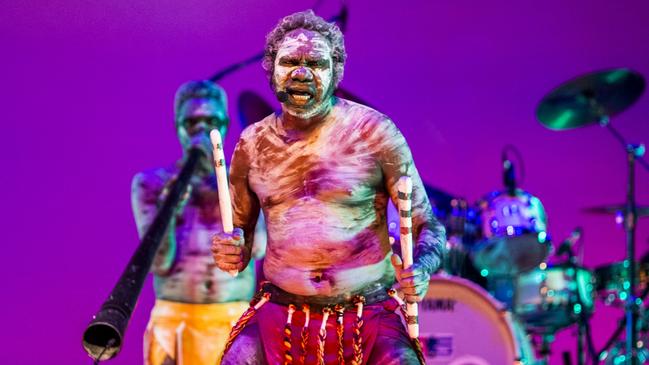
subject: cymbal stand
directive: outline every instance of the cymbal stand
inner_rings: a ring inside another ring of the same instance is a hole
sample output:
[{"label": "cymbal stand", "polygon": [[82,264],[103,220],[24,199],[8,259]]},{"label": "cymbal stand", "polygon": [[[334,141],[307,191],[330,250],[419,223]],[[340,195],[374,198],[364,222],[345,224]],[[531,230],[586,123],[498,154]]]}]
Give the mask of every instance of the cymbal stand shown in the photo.
[{"label": "cymbal stand", "polygon": [[538,354],[540,355],[541,359],[539,362],[540,365],[550,365],[551,345],[555,338],[554,332],[545,332],[540,335],[541,342]]},{"label": "cymbal stand", "polygon": [[610,120],[608,116],[601,117],[599,122],[600,126],[606,128],[613,135],[615,139],[619,141],[625,150],[628,152],[628,149],[633,146],[633,148],[638,149],[637,153],[635,157],[635,161],[639,163],[649,172],[649,162],[642,158],[645,152],[645,148],[644,144],[632,144],[628,143],[620,133],[611,125]]},{"label": "cymbal stand", "polygon": [[632,365],[638,365],[638,360],[636,346],[638,338],[638,333],[635,325],[638,317],[638,305],[635,294],[636,278],[635,241],[636,236],[637,214],[635,195],[635,169],[636,161],[639,161],[649,172],[649,165],[642,159],[645,149],[643,144],[635,144],[627,143],[621,134],[611,126],[609,116],[603,115],[600,119],[600,125],[607,128],[613,135],[624,147],[627,154],[628,175],[626,205],[624,215],[626,238],[627,257],[624,264],[627,268],[627,277],[624,284],[626,300],[625,310],[626,328],[626,342],[627,364]]},{"label": "cymbal stand", "polygon": [[[597,353],[597,359],[602,359],[608,352],[612,346],[616,343],[626,327],[626,318],[621,318],[623,319],[619,321],[618,326],[606,343],[603,347],[602,350]],[[638,297],[639,301],[643,302],[649,294],[649,284]],[[646,305],[644,310],[649,310]]]}]

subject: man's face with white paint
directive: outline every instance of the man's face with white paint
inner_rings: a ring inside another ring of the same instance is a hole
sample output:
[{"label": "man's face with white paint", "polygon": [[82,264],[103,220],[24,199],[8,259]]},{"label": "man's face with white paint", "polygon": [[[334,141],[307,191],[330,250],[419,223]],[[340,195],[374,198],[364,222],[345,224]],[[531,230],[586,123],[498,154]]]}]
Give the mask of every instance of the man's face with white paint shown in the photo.
[{"label": "man's face with white paint", "polygon": [[217,100],[206,98],[189,99],[182,104],[179,110],[177,130],[178,136],[182,146],[186,150],[190,148],[192,143],[192,138],[201,135],[207,136],[212,129],[218,129],[220,133],[224,136],[227,131],[228,123],[228,118],[224,108]]},{"label": "man's face with white paint", "polygon": [[326,39],[319,33],[303,29],[297,29],[287,33],[279,47],[274,63],[274,72],[271,80],[276,93],[285,92],[287,96],[286,100],[281,100],[284,110],[292,115],[306,119],[318,114],[326,109],[330,98],[333,92],[333,61],[331,55],[331,47]]}]

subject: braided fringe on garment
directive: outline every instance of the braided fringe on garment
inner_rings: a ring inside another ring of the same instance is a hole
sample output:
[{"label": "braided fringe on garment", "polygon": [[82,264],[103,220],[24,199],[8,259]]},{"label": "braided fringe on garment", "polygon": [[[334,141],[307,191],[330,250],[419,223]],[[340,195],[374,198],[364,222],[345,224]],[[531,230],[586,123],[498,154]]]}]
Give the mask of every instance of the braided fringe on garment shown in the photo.
[{"label": "braided fringe on garment", "polygon": [[288,307],[288,312],[287,321],[284,328],[284,336],[283,343],[285,351],[284,354],[284,365],[293,365],[293,358],[291,354],[291,341],[292,327],[291,329],[292,316],[296,309],[296,308],[292,303]]},{"label": "braided fringe on garment", "polygon": [[426,361],[423,353],[423,349],[420,341],[419,338],[411,338],[411,341],[414,348],[417,356],[421,364],[422,365],[426,365]]},{"label": "braided fringe on garment", "polygon": [[336,322],[337,326],[336,331],[337,331],[338,349],[338,354],[337,352],[338,360],[338,365],[345,365],[344,354],[344,329],[343,324],[344,312],[344,308],[341,304],[337,304],[334,309],[336,313]]},{"label": "braided fringe on garment", "polygon": [[325,358],[324,354],[326,335],[326,325],[328,318],[331,313],[331,309],[326,306],[323,310],[323,315],[321,327],[319,331],[318,340],[319,340],[317,352],[317,363],[320,365],[325,365]]},{"label": "braided fringe on garment", "polygon": [[239,334],[245,327],[249,321],[254,315],[259,308],[267,302],[270,298],[270,293],[264,293],[261,297],[257,296],[250,302],[250,306],[240,317],[235,325],[232,329],[226,342],[225,347],[221,356],[219,363],[220,364],[223,357],[228,352],[234,341]]},{"label": "braided fringe on garment", "polygon": [[357,307],[357,314],[354,325],[353,332],[353,357],[350,365],[361,365],[363,362],[363,355],[362,344],[361,329],[364,323],[362,318],[363,306],[366,299],[362,296],[356,296],[354,299],[354,303]]},{"label": "braided fringe on garment", "polygon": [[[400,298],[394,289],[389,289],[388,294],[398,302],[400,311],[407,324],[409,321],[409,315],[408,315],[405,302]],[[422,365],[426,365],[425,358],[423,354],[423,349],[421,343],[418,338],[410,338],[411,343],[419,360]]]},{"label": "braided fringe on garment", "polygon": [[306,359],[307,347],[309,336],[308,330],[310,314],[310,307],[305,303],[302,307],[302,311],[304,312],[305,316],[305,322],[302,328],[301,333],[301,363],[304,364]]}]

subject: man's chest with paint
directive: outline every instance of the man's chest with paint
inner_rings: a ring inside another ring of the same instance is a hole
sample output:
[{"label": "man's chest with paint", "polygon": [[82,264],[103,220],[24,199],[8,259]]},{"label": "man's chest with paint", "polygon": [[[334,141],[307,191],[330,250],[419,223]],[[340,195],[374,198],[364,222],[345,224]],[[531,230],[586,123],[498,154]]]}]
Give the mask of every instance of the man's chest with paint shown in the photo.
[{"label": "man's chest with paint", "polygon": [[333,203],[353,203],[367,199],[375,193],[382,180],[381,168],[374,155],[357,144],[338,144],[334,145],[320,145],[316,148],[303,148],[292,151],[286,151],[275,156],[274,162],[253,163],[249,175],[250,185],[264,206],[272,206],[296,199],[311,198]]}]

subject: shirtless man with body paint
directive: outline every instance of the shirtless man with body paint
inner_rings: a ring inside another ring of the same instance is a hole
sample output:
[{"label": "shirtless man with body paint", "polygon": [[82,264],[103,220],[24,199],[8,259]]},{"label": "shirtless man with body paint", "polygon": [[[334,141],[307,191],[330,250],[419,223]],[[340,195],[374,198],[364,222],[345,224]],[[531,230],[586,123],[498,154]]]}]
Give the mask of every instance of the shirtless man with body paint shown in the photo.
[{"label": "shirtless man with body paint", "polygon": [[[265,292],[270,293],[270,301],[258,309],[223,357],[223,364],[302,363],[340,364],[342,355],[347,363],[388,364],[419,364],[405,329],[394,311],[398,306],[386,293],[397,279],[407,302],[419,302],[427,290],[430,276],[439,266],[445,240],[444,227],[435,219],[405,139],[389,118],[373,109],[333,96],[333,91],[342,78],[345,54],[342,36],[338,28],[308,11],[285,17],[268,36],[264,62],[273,89],[282,105],[281,113],[271,115],[244,130],[233,154],[230,174],[235,230],[232,235],[220,234],[214,236],[212,250],[217,266],[223,270],[241,270],[248,265],[259,207],[265,215],[268,233],[268,245],[263,270],[270,283],[265,286]],[[407,270],[402,269],[401,259],[391,251],[386,222],[387,199],[397,202],[397,181],[403,174],[413,179],[412,205],[413,233],[416,241],[413,266]],[[353,299],[364,296],[361,361],[354,347],[355,336],[349,331],[357,316]],[[336,331],[336,313],[325,324],[326,339],[318,338],[324,307],[332,308],[337,304],[346,310],[340,315],[345,328],[342,338]],[[293,330],[287,335],[281,331],[288,319]],[[300,329],[305,326],[309,338],[301,343]],[[287,318],[287,309],[292,303],[298,310]],[[284,336],[290,336],[288,350],[282,345]],[[300,309],[304,304],[309,305],[309,313]]]},{"label": "shirtless man with body paint", "polygon": [[[192,176],[186,200],[170,223],[169,231],[156,254],[152,267],[156,300],[145,335],[144,346],[144,363],[148,365],[179,363],[181,357],[185,364],[215,364],[226,340],[232,324],[246,308],[254,290],[255,280],[252,265],[246,265],[237,277],[233,277],[217,268],[210,251],[211,237],[215,232],[222,230],[218,207],[218,196],[211,154],[212,148],[207,133],[216,127],[224,136],[229,123],[225,93],[219,86],[207,81],[185,83],[176,94],[175,108],[177,133],[186,157],[191,147],[198,146],[206,152],[197,173]],[[182,165],[182,160],[172,166],[144,171],[134,177],[132,185],[132,206],[139,234],[143,236],[157,214],[158,206],[166,198],[165,191],[174,180]],[[263,249],[263,245],[258,242],[257,247]]]}]

